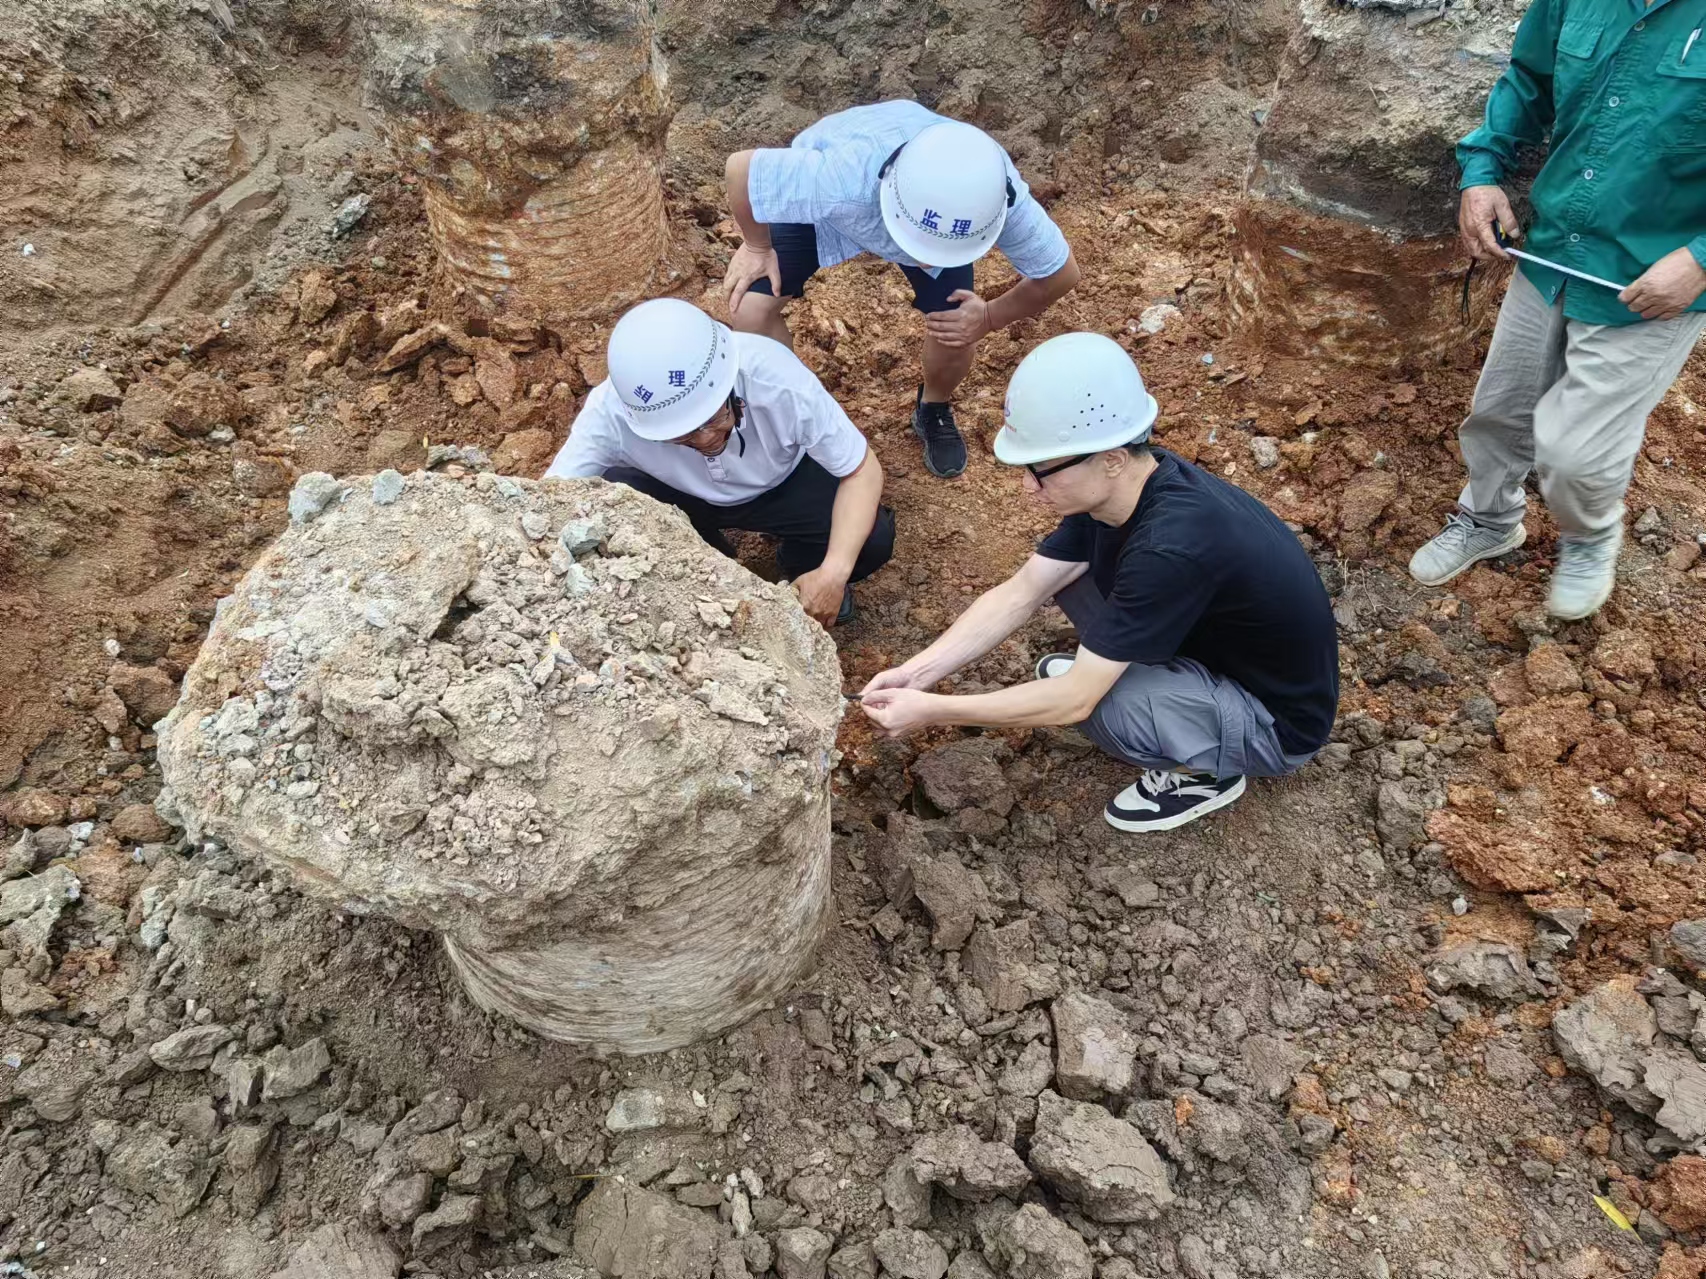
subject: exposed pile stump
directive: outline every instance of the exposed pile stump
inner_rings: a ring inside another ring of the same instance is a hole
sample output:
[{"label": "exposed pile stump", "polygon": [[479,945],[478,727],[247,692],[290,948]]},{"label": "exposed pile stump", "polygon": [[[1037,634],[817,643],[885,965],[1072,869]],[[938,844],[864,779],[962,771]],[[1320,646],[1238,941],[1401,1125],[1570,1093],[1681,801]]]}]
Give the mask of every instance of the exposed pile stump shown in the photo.
[{"label": "exposed pile stump", "polygon": [[440,269],[474,313],[497,313],[533,321],[601,317],[669,287],[682,273],[671,261],[663,200],[664,142],[673,111],[667,88],[667,70],[656,42],[652,6],[641,0],[377,0],[368,7],[373,60],[367,86],[398,163],[419,177]]},{"label": "exposed pile stump", "polygon": [[439,932],[473,1000],[548,1037],[629,1053],[668,1050],[735,1025],[784,992],[809,963],[827,917],[829,869],[829,774],[841,703],[835,647],[785,587],[768,584],[704,544],[679,512],[604,480],[544,481],[385,472],[367,481],[305,475],[291,497],[292,524],[225,601],[159,738],[168,797],[191,832],[292,870],[299,884],[344,908]]}]

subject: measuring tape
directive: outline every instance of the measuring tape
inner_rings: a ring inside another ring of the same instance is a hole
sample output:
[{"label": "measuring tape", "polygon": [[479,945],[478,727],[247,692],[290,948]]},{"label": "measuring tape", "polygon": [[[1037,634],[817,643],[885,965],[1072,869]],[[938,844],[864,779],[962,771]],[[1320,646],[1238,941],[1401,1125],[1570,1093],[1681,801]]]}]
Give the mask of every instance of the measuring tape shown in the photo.
[{"label": "measuring tape", "polygon": [[1619,294],[1628,287],[1543,258],[1512,247],[1513,242],[1495,221],[1493,225],[1495,237],[1500,246],[1511,256],[1611,290]]}]

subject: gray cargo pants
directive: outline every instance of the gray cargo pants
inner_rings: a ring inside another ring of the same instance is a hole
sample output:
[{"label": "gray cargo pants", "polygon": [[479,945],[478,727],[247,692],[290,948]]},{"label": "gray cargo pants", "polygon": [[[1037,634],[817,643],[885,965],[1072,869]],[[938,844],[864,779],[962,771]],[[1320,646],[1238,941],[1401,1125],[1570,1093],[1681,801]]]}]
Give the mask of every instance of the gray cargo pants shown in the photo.
[{"label": "gray cargo pants", "polygon": [[1531,469],[1537,471],[1542,495],[1561,532],[1590,537],[1622,525],[1623,501],[1649,415],[1676,379],[1706,324],[1706,313],[1688,313],[1669,321],[1644,321],[1622,326],[1593,325],[1565,318],[1562,292],[1551,307],[1519,269],[1511,278],[1469,414],[1458,434],[1468,475],[1459,506],[1481,525],[1508,531],[1521,521],[1525,507],[1523,482]]},{"label": "gray cargo pants", "polygon": [[[1146,768],[1181,768],[1225,779],[1240,775],[1281,777],[1305,765],[1315,754],[1287,755],[1276,736],[1273,715],[1237,682],[1211,671],[1193,659],[1176,658],[1164,664],[1132,664],[1078,728],[1103,751],[1120,760]],[[1087,573],[1054,597],[1080,634],[1110,605]]]}]

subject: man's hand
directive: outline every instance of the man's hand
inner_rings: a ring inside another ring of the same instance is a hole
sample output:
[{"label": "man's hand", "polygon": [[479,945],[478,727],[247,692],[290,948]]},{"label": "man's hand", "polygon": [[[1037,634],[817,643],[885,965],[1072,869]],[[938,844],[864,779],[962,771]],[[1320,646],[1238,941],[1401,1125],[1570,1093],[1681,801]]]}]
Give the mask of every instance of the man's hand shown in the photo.
[{"label": "man's hand", "polygon": [[1474,259],[1484,261],[1493,258],[1508,259],[1508,255],[1498,243],[1493,227],[1495,220],[1508,237],[1514,237],[1518,231],[1518,221],[1505,192],[1497,184],[1467,187],[1461,192],[1459,218],[1460,238],[1465,248]]},{"label": "man's hand", "polygon": [[921,687],[921,679],[904,665],[880,672],[869,681],[861,692],[866,695],[882,690],[897,689],[917,689]]},{"label": "man's hand", "polygon": [[793,580],[792,585],[804,610],[826,630],[833,626],[841,605],[848,577],[825,566],[821,566]]},{"label": "man's hand", "polygon": [[892,687],[864,693],[860,705],[865,714],[881,729],[884,736],[900,737],[927,727],[934,722],[929,709],[933,695],[909,688]]},{"label": "man's hand", "polygon": [[1701,267],[1687,247],[1682,247],[1662,258],[1619,294],[1619,299],[1645,320],[1667,320],[1678,317],[1706,291],[1706,270]]},{"label": "man's hand", "polygon": [[763,249],[756,249],[743,242],[733,256],[725,273],[724,285],[727,311],[732,318],[750,286],[760,279],[768,279],[775,297],[782,298],[779,258],[773,246]]},{"label": "man's hand", "polygon": [[951,294],[947,301],[960,303],[958,309],[926,314],[925,321],[928,335],[943,346],[958,348],[971,346],[991,331],[988,318],[989,304],[972,291],[961,289]]}]

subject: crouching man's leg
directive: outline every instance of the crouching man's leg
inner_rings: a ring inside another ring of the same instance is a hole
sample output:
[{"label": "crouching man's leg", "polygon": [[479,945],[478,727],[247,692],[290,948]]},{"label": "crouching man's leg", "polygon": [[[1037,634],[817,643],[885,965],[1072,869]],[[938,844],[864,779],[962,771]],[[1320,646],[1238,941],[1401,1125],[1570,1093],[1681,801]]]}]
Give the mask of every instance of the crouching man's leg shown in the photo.
[{"label": "crouching man's leg", "polygon": [[[1104,753],[1144,769],[1144,775],[1110,801],[1104,814],[1111,825],[1130,832],[1173,829],[1237,800],[1244,793],[1247,776],[1282,776],[1298,769],[1312,756],[1289,755],[1278,741],[1273,717],[1259,701],[1235,682],[1186,657],[1160,664],[1132,663],[1079,727]],[[1055,600],[1081,630],[1106,602],[1087,576],[1071,584]],[[1050,654],[1037,664],[1040,678],[1063,676],[1071,668],[1072,654]]]},{"label": "crouching man's leg", "polygon": [[712,548],[731,558],[735,558],[735,549],[724,535],[723,529],[739,526],[726,521],[727,508],[721,508],[676,489],[645,471],[627,467],[615,467],[605,470],[603,479],[623,484],[659,501],[677,507],[687,515],[695,530]]}]

